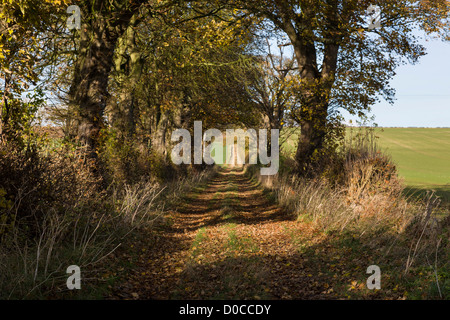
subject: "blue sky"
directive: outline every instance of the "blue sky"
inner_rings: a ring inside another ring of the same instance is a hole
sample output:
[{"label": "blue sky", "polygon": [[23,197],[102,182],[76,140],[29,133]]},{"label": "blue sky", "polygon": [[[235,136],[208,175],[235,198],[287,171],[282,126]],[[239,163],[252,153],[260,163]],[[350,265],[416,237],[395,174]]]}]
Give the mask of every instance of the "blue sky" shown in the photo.
[{"label": "blue sky", "polygon": [[[450,43],[437,40],[424,41],[420,42],[426,47],[427,55],[421,58],[418,64],[400,66],[397,70],[397,75],[391,80],[391,86],[396,89],[396,100],[393,106],[383,100],[379,103],[373,106],[371,114],[375,116],[374,122],[383,127],[450,127]],[[346,111],[341,112],[347,120],[357,118],[352,118]]]}]

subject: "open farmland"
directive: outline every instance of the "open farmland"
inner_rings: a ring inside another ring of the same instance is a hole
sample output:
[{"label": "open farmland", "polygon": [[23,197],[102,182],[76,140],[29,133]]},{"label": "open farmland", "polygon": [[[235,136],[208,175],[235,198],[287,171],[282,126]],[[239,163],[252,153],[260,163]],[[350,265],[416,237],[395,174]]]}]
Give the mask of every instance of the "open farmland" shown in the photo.
[{"label": "open farmland", "polygon": [[[377,128],[375,132],[377,139],[377,143],[381,150],[391,155],[393,160],[396,164],[400,175],[404,180],[409,190],[415,192],[422,193],[426,190],[433,189],[446,200],[450,201],[450,128]],[[287,153],[294,151],[297,139],[297,134],[292,132],[287,140],[283,143],[283,147]],[[353,134],[359,129],[355,128],[351,129],[349,127],[346,134],[350,134],[350,130],[353,130]]]},{"label": "open farmland", "polygon": [[381,149],[384,150],[391,155],[398,168],[400,176],[404,178],[407,186],[412,190],[434,189],[440,195],[448,201],[450,198],[450,128],[380,128],[376,132],[378,143]]}]

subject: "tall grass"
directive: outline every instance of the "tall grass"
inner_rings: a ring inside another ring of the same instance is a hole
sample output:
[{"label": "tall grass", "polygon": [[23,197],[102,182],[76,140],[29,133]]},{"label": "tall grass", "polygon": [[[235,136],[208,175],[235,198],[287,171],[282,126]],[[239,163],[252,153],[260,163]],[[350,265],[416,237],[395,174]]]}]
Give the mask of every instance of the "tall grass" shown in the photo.
[{"label": "tall grass", "polygon": [[115,185],[105,190],[99,188],[87,162],[77,160],[83,158],[78,151],[53,152],[46,156],[35,154],[33,156],[4,147],[0,152],[0,199],[0,299],[59,298],[72,296],[66,285],[67,276],[66,270],[69,265],[78,265],[82,271],[83,297],[94,298],[101,293],[97,289],[101,287],[101,277],[107,267],[103,262],[126,240],[129,234],[143,228],[149,228],[164,222],[164,213],[165,207],[181,196],[184,192],[210,175],[212,171],[208,170],[182,177],[167,183],[158,183],[151,179],[146,179],[134,184]]},{"label": "tall grass", "polygon": [[[365,227],[374,229],[390,223],[395,225],[399,230],[403,230],[412,218],[408,209],[408,203],[402,195],[403,189],[402,181],[397,177],[396,168],[388,155],[381,153],[378,148],[372,131],[362,131],[357,134],[347,138],[336,154],[328,158],[326,163],[320,167],[323,171],[314,174],[312,179],[294,175],[288,170],[281,169],[279,175],[269,184],[266,179],[259,178],[266,186],[270,185],[275,193],[280,204],[286,207],[297,217],[310,219],[323,229],[343,230],[356,225],[362,227],[364,221]],[[286,159],[285,167],[293,167],[289,163],[290,159]]]}]

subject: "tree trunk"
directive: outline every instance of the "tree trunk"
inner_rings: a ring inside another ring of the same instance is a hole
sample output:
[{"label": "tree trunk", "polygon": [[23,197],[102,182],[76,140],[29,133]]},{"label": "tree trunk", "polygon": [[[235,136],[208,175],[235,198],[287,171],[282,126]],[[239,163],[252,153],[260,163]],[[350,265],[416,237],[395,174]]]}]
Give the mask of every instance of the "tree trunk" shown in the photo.
[{"label": "tree trunk", "polygon": [[[74,76],[69,93],[70,103],[75,110],[78,116],[78,124],[75,134],[81,143],[87,146],[89,158],[97,158],[97,152],[100,132],[104,125],[104,111],[109,97],[108,90],[108,79],[113,66],[114,51],[118,40],[128,26],[134,14],[138,9],[140,1],[122,12],[103,12],[104,4],[101,0],[97,5],[96,11],[91,13],[91,19],[84,19],[89,22],[83,24],[80,31],[80,40],[78,56],[74,68]],[[91,11],[91,8],[83,8],[87,11]]]},{"label": "tree trunk", "polygon": [[328,129],[327,122],[329,100],[333,85],[336,70],[339,47],[335,42],[325,45],[324,58],[321,71],[318,70],[315,43],[306,41],[300,38],[297,33],[288,28],[291,32],[289,33],[294,49],[299,68],[302,87],[299,93],[300,109],[299,115],[300,133],[295,159],[297,172],[304,174],[313,160],[315,152],[320,150],[323,146]]},{"label": "tree trunk", "polygon": [[162,111],[158,108],[153,127],[151,141],[153,151],[164,159],[166,159],[167,154],[166,135],[169,122],[169,118],[168,111]]},{"label": "tree trunk", "polygon": [[[0,108],[0,143],[1,143],[7,139],[4,135],[4,129],[7,124],[9,115],[8,97],[10,88],[10,76],[6,73],[4,79],[5,85],[2,100],[2,104]],[[3,109],[5,109],[6,114],[4,119],[3,116]]]},{"label": "tree trunk", "polygon": [[302,110],[300,113],[300,134],[298,142],[298,145],[295,157],[296,165],[296,171],[300,173],[306,173],[309,165],[314,159],[315,152],[320,150],[322,148],[327,132],[327,103],[322,103],[312,102],[310,106],[302,106]]},{"label": "tree trunk", "polygon": [[80,35],[80,44],[79,55],[75,65],[74,78],[69,92],[71,104],[75,107],[78,114],[78,122],[76,134],[82,144],[86,145],[91,156],[96,158],[96,149],[100,131],[103,127],[103,115],[108,97],[107,85],[112,63],[113,53],[118,36],[118,32],[112,32],[108,27],[106,21],[103,17],[99,17],[93,23],[92,28],[83,25]]},{"label": "tree trunk", "polygon": [[320,149],[323,145],[327,130],[328,105],[337,66],[337,60],[341,35],[334,32],[339,26],[339,18],[337,14],[338,1],[331,1],[327,13],[327,27],[329,31],[326,35],[327,39],[324,43],[323,62],[319,71],[315,36],[313,32],[316,17],[315,6],[303,7],[301,17],[295,12],[284,1],[276,2],[280,9],[278,14],[268,13],[267,18],[286,33],[292,44],[297,62],[301,88],[299,93],[300,111],[298,115],[301,132],[295,159],[297,172],[304,172],[311,161],[316,150]]},{"label": "tree trunk", "polygon": [[5,94],[4,94],[2,98],[2,105],[0,107],[0,143],[4,142],[3,141],[3,110],[4,106],[6,109],[7,100]]},{"label": "tree trunk", "polygon": [[116,76],[116,80],[119,86],[120,91],[118,104],[113,112],[113,117],[112,126],[118,130],[124,140],[132,139],[136,129],[136,107],[135,90],[141,75],[143,66],[142,55],[138,49],[136,44],[135,33],[135,28],[138,21],[135,15],[131,20],[129,25],[125,33],[119,40],[114,61]]}]

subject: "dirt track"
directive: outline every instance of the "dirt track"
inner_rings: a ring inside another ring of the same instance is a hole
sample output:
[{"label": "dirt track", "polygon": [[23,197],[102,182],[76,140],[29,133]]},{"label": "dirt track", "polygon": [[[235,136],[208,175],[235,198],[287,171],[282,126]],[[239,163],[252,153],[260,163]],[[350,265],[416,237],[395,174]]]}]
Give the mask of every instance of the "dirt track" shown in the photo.
[{"label": "dirt track", "polygon": [[206,185],[186,195],[179,207],[169,215],[170,224],[157,233],[146,248],[145,244],[140,244],[142,253],[138,263],[130,279],[118,288],[119,298],[160,299],[314,299],[327,298],[326,289],[310,267],[305,266],[306,259],[298,249],[299,242],[318,237],[307,225],[294,220],[292,216],[277,206],[269,193],[265,191],[239,169],[220,169],[217,175]]}]

